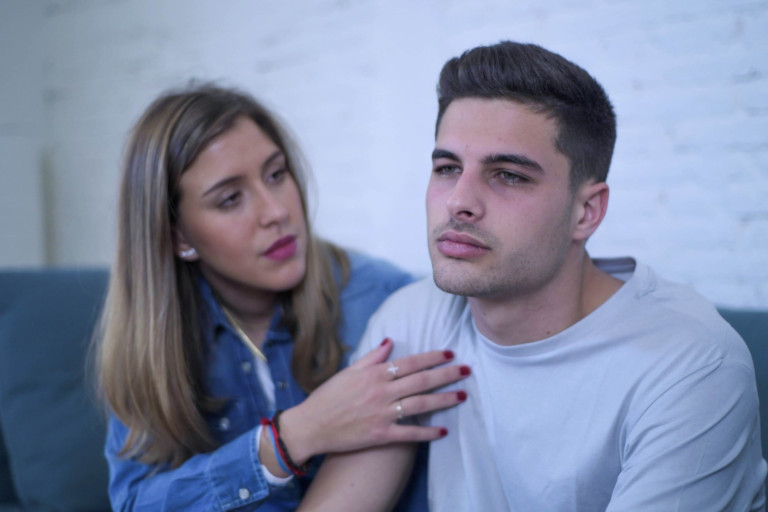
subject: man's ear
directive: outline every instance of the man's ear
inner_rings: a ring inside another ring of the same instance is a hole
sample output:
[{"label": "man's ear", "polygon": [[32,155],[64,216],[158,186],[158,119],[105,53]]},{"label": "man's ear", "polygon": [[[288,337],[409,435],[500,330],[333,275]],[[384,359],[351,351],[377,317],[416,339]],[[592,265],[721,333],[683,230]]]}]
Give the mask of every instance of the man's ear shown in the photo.
[{"label": "man's ear", "polygon": [[195,248],[188,242],[181,229],[179,229],[178,225],[171,226],[172,234],[174,253],[181,259],[190,262],[198,260],[199,256]]},{"label": "man's ear", "polygon": [[574,240],[579,241],[586,241],[596,230],[605,216],[607,209],[609,197],[609,186],[604,182],[597,183],[589,182],[580,186],[574,195],[575,221],[573,236]]}]

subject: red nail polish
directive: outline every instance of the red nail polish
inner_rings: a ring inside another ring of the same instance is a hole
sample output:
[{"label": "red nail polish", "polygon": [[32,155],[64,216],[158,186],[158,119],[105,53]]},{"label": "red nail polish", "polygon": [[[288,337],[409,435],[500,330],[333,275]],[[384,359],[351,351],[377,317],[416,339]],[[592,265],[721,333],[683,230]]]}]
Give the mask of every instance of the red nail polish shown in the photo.
[{"label": "red nail polish", "polygon": [[391,340],[390,338],[386,338],[381,342],[380,346],[384,346],[388,344]]},{"label": "red nail polish", "polygon": [[462,376],[466,376],[470,375],[471,371],[469,367],[467,366],[461,366],[460,369],[460,375]]},{"label": "red nail polish", "polygon": [[441,428],[439,432],[440,436],[441,437],[445,437],[448,433],[447,429],[445,428]]},{"label": "red nail polish", "polygon": [[454,358],[454,354],[453,351],[449,350],[445,350],[444,352],[444,356],[447,360],[451,360]]},{"label": "red nail polish", "polygon": [[458,391],[457,394],[457,398],[460,402],[464,402],[467,398],[467,393],[464,391]]}]

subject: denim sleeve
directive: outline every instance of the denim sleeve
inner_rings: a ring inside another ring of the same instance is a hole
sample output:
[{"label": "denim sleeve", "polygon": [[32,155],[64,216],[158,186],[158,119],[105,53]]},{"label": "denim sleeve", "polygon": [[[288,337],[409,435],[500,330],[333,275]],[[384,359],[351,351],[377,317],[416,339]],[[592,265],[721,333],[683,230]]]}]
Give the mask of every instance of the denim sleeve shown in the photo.
[{"label": "denim sleeve", "polygon": [[155,471],[156,467],[118,456],[128,433],[128,428],[112,415],[109,422],[105,451],[110,471],[109,493],[113,511],[123,511],[208,510],[212,511],[249,510],[256,508],[266,500],[273,489],[266,480],[261,470],[256,449],[255,429],[249,431],[210,453],[195,455],[176,469]]},{"label": "denim sleeve", "polygon": [[383,260],[374,258],[350,251],[351,272],[349,281],[341,292],[341,302],[343,314],[343,319],[339,331],[341,338],[350,349],[355,350],[365,330],[368,320],[381,304],[394,292],[400,288],[414,281],[414,276]]}]

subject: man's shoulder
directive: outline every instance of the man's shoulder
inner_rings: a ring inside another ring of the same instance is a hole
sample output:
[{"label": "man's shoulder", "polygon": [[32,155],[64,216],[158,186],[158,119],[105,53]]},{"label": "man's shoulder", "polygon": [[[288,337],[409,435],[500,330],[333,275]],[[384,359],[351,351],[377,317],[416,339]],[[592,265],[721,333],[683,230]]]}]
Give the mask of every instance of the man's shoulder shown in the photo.
[{"label": "man's shoulder", "polygon": [[660,277],[649,267],[638,263],[632,277],[633,282],[634,302],[627,311],[627,317],[623,320],[629,325],[633,325],[633,320],[643,327],[643,332],[654,333],[655,339],[668,345],[676,346],[679,350],[706,353],[719,359],[732,359],[745,362],[750,361],[749,353],[744,342],[738,334],[718,312],[714,304],[689,286]]},{"label": "man's shoulder", "polygon": [[445,348],[445,344],[449,342],[450,334],[454,332],[461,322],[466,308],[466,298],[444,292],[435,285],[430,276],[403,287],[388,297],[371,318],[368,325],[368,333],[376,341],[388,336],[395,341],[395,354],[400,355],[433,349]]}]

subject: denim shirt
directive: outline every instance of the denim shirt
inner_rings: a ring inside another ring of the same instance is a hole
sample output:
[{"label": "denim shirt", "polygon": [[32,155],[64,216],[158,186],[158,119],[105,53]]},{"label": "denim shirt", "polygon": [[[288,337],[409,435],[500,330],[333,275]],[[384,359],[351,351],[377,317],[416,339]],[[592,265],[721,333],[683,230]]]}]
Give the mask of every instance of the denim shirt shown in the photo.
[{"label": "denim shirt", "polygon": [[[204,375],[206,390],[209,396],[230,398],[219,412],[206,418],[212,433],[222,446],[212,452],[195,455],[176,469],[160,468],[117,456],[129,434],[126,426],[112,414],[109,421],[105,451],[110,470],[109,495],[115,511],[172,510],[226,511],[235,510],[288,511],[297,507],[310,478],[295,478],[282,487],[269,484],[263,475],[256,447],[256,433],[261,417],[271,417],[275,411],[269,409],[258,379],[254,357],[226,319],[207,282],[201,279],[200,290],[210,321],[203,323],[208,355]],[[348,253],[351,265],[350,279],[341,292],[342,321],[339,330],[342,341],[350,347],[347,357],[359,342],[369,318],[385,298],[398,288],[412,281],[412,277],[388,263],[355,253]],[[307,396],[291,374],[292,336],[283,325],[281,311],[276,307],[262,349],[267,359],[274,386],[276,408],[284,410],[301,403]],[[401,510],[426,510],[425,477],[418,475],[416,489],[409,489],[401,502],[409,502]],[[310,477],[316,470],[319,461],[315,459]]]}]

